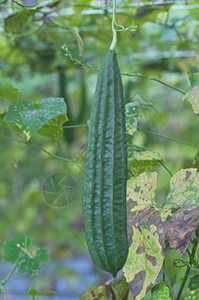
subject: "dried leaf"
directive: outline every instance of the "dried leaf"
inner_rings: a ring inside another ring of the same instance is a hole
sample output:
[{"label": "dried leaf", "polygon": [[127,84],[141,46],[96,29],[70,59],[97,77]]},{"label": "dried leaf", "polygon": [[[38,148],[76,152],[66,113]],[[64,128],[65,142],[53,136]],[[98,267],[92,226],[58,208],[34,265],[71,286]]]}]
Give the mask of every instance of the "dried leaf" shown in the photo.
[{"label": "dried leaf", "polygon": [[159,236],[159,241],[163,249],[165,246],[165,228],[167,221],[163,222],[162,221],[160,216],[160,212],[153,207],[150,207],[141,211],[135,211],[133,212],[131,211],[133,202],[132,203],[131,198],[127,203],[127,224],[128,236],[129,244],[130,246],[132,242],[133,230],[132,226],[138,227],[143,225],[148,226],[154,225],[157,227],[157,231]]},{"label": "dried leaf", "polygon": [[[137,227],[143,225],[149,226],[153,224],[157,226],[158,230],[159,238],[161,244],[164,248],[164,235],[167,235],[171,246],[180,254],[184,255],[191,239],[199,223],[199,199],[198,191],[199,181],[199,173],[196,173],[196,169],[184,169],[175,174],[172,178],[170,184],[170,191],[162,207],[159,207],[155,199],[157,180],[157,173],[152,173],[148,172],[142,174],[138,177],[131,178],[127,183],[127,209],[128,207],[127,217],[128,231],[129,243],[133,234],[132,229],[132,225]],[[172,208],[180,208],[178,207],[183,206],[175,212],[170,221],[166,221],[167,218],[171,213]]]},{"label": "dried leaf", "polygon": [[175,249],[179,254],[184,255],[187,249],[191,239],[194,234],[195,231],[199,224],[199,207],[190,206],[181,208],[175,212],[171,219],[167,224],[165,227],[165,232],[166,234],[171,247]]}]

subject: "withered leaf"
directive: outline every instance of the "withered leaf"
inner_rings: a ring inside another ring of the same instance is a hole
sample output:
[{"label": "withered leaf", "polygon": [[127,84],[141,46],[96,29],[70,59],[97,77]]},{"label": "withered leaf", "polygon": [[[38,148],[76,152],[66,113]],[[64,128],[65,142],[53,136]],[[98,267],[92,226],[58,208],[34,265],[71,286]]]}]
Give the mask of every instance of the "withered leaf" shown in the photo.
[{"label": "withered leaf", "polygon": [[187,249],[191,239],[194,234],[195,231],[199,224],[199,207],[191,206],[186,206],[177,210],[172,217],[165,227],[165,234],[166,234],[171,247],[175,249],[179,254],[184,255]]}]

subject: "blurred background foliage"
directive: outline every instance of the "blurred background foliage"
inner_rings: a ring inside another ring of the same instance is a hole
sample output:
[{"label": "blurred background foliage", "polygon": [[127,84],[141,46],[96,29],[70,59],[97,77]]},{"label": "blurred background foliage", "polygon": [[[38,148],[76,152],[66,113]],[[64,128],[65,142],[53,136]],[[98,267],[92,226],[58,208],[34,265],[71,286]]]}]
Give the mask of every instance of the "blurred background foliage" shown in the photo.
[{"label": "blurred background foliage", "polygon": [[[81,52],[77,43],[83,41],[83,62],[99,69],[112,38],[111,27],[112,0],[54,0],[40,1],[36,4],[32,0],[17,1],[3,0],[0,6],[0,74],[10,80],[14,86],[20,90],[20,100],[30,100],[36,103],[47,97],[64,97],[67,104],[67,113],[69,120],[65,125],[84,124],[88,121],[98,72],[73,63],[66,55],[61,46],[66,45],[74,58],[81,60]],[[83,229],[82,210],[82,194],[83,166],[62,161],[28,145],[19,142],[17,136],[7,129],[0,126],[0,142],[1,146],[0,161],[0,256],[3,255],[2,241],[12,238],[24,230],[33,237],[35,244],[48,247],[52,260],[86,254],[87,250]],[[136,32],[119,32],[117,50],[121,73],[134,74],[138,73],[157,78],[185,92],[190,88],[187,72],[189,65],[199,66],[199,1],[173,1],[161,0],[147,1],[117,0],[117,20],[120,25],[137,25]],[[148,102],[152,104],[148,110],[140,109],[139,116],[139,124],[142,128],[187,141],[195,145],[199,144],[198,126],[199,118],[194,115],[191,105],[182,99],[183,94],[156,82],[138,77],[122,76],[126,102]],[[197,149],[148,134],[138,130],[134,135],[133,144],[158,152],[164,160],[166,166],[173,174],[181,168],[191,168]],[[54,154],[84,162],[87,137],[87,128],[64,129],[63,144],[59,147],[51,141],[36,134],[32,138],[34,143]],[[42,184],[49,175],[57,172],[63,172],[74,179],[77,187],[77,195],[73,202],[61,209],[48,205],[42,194]],[[157,168],[159,174],[158,185],[158,198],[163,199],[168,191],[169,175],[161,166]],[[9,103],[0,99],[0,113],[5,113]],[[67,275],[68,281],[74,274],[71,270]]]}]

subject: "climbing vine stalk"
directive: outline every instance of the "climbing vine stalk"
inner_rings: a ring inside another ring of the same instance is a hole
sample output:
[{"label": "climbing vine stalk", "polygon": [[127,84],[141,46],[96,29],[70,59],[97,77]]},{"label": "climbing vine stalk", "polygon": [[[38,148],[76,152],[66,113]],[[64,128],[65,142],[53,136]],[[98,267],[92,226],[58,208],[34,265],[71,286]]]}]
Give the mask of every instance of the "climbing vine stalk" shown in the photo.
[{"label": "climbing vine stalk", "polygon": [[112,27],[113,37],[112,42],[110,48],[110,50],[114,50],[116,46],[117,42],[117,31],[115,27],[116,21],[116,0],[113,0],[113,10],[112,23]]}]

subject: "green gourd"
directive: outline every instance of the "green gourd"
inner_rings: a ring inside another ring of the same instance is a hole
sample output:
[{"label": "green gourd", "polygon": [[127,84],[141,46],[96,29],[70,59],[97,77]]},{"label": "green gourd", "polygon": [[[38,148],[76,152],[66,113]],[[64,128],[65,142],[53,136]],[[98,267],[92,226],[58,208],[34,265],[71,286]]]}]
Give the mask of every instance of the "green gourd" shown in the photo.
[{"label": "green gourd", "polygon": [[127,170],[127,152],[126,137],[125,114],[125,105],[123,95],[123,90],[120,71],[118,66],[116,52],[113,50],[109,50],[101,67],[99,72],[91,113],[89,124],[87,151],[85,165],[84,184],[83,207],[84,223],[86,238],[90,254],[95,264],[104,271],[108,271],[115,277],[118,271],[122,268],[125,263],[128,253],[127,223],[126,214],[126,192]]}]

